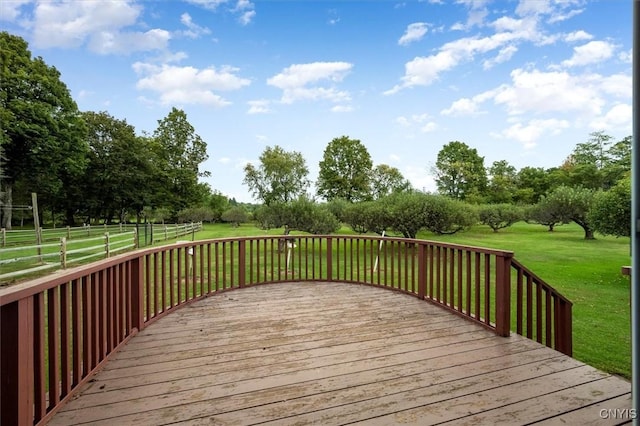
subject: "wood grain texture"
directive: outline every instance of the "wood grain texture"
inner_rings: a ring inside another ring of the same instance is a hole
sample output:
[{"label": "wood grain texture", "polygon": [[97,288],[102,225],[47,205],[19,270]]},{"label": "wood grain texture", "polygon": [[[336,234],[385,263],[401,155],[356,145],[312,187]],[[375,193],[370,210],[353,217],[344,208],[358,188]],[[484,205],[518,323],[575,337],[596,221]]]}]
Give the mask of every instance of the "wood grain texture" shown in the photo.
[{"label": "wood grain texture", "polygon": [[302,282],[256,286],[215,295],[187,306],[157,321],[134,337],[77,396],[52,418],[50,425],[90,424],[95,425],[239,425],[262,424],[284,425],[401,424],[527,424],[535,422],[554,424],[612,424],[621,422],[601,418],[599,410],[631,408],[629,382],[597,370],[578,361],[521,336],[500,337],[485,328],[411,296],[371,287],[351,284]]}]

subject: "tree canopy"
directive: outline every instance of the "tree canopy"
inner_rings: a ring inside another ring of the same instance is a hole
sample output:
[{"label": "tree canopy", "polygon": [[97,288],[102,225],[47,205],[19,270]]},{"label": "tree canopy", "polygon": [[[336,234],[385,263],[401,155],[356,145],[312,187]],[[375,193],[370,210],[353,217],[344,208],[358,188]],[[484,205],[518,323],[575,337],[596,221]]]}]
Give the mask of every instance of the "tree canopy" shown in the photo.
[{"label": "tree canopy", "polygon": [[259,159],[261,164],[257,167],[249,162],[244,169],[245,175],[244,182],[249,188],[253,195],[267,205],[278,202],[289,202],[305,194],[310,184],[308,177],[309,172],[304,158],[300,152],[288,152],[277,145],[273,147],[266,147]]},{"label": "tree canopy", "polygon": [[485,192],[487,185],[487,178],[484,163],[484,158],[480,156],[475,148],[471,148],[463,142],[457,141],[452,141],[447,144],[439,151],[434,169],[435,179],[438,190],[441,194],[446,195],[452,198],[462,200],[469,199],[480,196]]},{"label": "tree canopy", "polygon": [[367,200],[371,195],[371,179],[372,161],[369,152],[360,140],[350,138],[345,136],[334,139],[326,146],[323,157],[319,164],[319,174],[317,184],[317,194],[328,201],[339,198],[352,202]]}]

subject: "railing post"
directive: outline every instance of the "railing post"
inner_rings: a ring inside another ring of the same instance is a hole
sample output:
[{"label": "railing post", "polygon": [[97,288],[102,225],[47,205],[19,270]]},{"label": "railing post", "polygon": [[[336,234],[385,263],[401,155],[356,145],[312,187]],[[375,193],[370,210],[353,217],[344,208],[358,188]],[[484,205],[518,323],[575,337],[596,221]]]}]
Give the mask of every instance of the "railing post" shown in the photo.
[{"label": "railing post", "polygon": [[572,304],[557,298],[555,304],[555,314],[556,318],[555,325],[555,347],[558,351],[572,357]]},{"label": "railing post", "polygon": [[2,326],[2,332],[0,338],[0,397],[0,417],[4,425],[31,425],[34,421],[34,370],[33,366],[34,358],[34,306],[32,297],[27,297],[0,307],[0,322]]},{"label": "railing post", "polygon": [[512,254],[505,253],[500,255],[496,255],[496,280],[495,321],[496,334],[506,337],[510,335],[511,303],[511,293],[510,276]]},{"label": "railing post", "polygon": [[[421,301],[425,299],[426,289],[426,266],[425,255],[426,257],[425,248],[425,244],[420,243],[418,247],[418,297]],[[406,257],[406,250],[405,255]]]},{"label": "railing post", "polygon": [[332,239],[329,235],[329,237],[327,237],[327,279],[328,281],[332,281],[332,277],[333,273],[332,269]]},{"label": "railing post", "polygon": [[143,264],[144,254],[131,260],[131,307],[132,327],[142,331],[144,327],[145,307],[144,288],[144,271]]},{"label": "railing post", "polygon": [[239,241],[238,248],[239,252],[238,255],[238,261],[239,273],[238,277],[239,283],[239,287],[242,288],[245,286],[246,276],[246,241],[243,239]]}]

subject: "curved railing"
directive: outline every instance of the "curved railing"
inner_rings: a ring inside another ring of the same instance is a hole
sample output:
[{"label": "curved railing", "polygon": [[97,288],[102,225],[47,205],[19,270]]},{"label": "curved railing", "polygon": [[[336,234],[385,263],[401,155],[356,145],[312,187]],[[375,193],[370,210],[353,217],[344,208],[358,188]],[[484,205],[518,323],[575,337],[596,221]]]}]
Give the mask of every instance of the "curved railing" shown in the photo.
[{"label": "curved railing", "polygon": [[571,355],[571,303],[514,259],[513,252],[410,239],[336,235],[332,236],[258,237],[185,242],[137,251],[0,290],[1,339],[0,344],[0,423],[22,425],[43,423],[122,345],[149,324],[183,305],[215,293],[253,285],[291,281],[336,281],[378,286],[406,293],[438,305],[505,336],[512,330]]}]

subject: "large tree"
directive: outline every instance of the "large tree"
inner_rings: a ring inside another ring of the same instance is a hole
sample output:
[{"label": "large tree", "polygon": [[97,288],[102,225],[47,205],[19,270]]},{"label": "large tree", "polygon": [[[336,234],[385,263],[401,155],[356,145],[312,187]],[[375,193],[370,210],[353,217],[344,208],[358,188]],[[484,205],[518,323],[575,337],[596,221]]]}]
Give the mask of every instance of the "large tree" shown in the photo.
[{"label": "large tree", "polygon": [[71,220],[79,198],[77,192],[78,179],[85,167],[86,144],[83,140],[84,132],[84,123],[66,85],[60,80],[60,74],[55,67],[48,66],[41,57],[33,58],[26,42],[22,38],[0,31],[0,130],[0,140],[6,160],[3,167],[2,190],[4,196],[1,226],[10,229],[13,200],[13,188],[18,182],[25,192],[37,192],[42,206],[64,209]]},{"label": "large tree", "polygon": [[136,136],[134,128],[125,121],[117,119],[104,112],[85,112],[83,116],[87,126],[87,138],[90,148],[88,155],[89,161],[85,178],[85,199],[88,216],[92,218],[104,218],[108,223],[115,215],[122,221],[127,213],[139,213],[145,205],[149,205],[152,198],[153,184],[156,180],[154,174],[156,170],[150,144],[148,139]]},{"label": "large tree", "polygon": [[447,144],[439,151],[434,169],[436,184],[439,192],[452,198],[462,200],[468,200],[480,197],[485,193],[487,185],[487,180],[486,171],[484,165],[484,158],[480,156],[475,148],[471,148],[465,143],[458,141],[452,141]]},{"label": "large tree", "polygon": [[631,234],[631,178],[626,178],[621,180],[612,188],[607,191],[601,191],[596,194],[588,215],[589,220],[597,231],[604,235],[611,235],[629,237]]},{"label": "large tree", "polygon": [[244,182],[249,188],[255,197],[267,205],[277,202],[289,202],[305,194],[310,183],[307,176],[309,172],[304,158],[300,152],[288,152],[277,145],[273,147],[266,147],[259,159],[261,164],[257,167],[249,163],[244,167],[245,175]]},{"label": "large tree", "polygon": [[324,152],[323,159],[319,164],[319,175],[317,185],[317,194],[329,201],[339,198],[352,202],[370,199],[371,189],[371,182],[370,177],[373,164],[368,149],[358,140],[344,136],[334,139],[328,144]]},{"label": "large tree", "polygon": [[185,208],[201,202],[202,192],[198,186],[198,178],[202,176],[209,176],[209,172],[200,170],[201,164],[208,158],[206,142],[196,133],[194,128],[189,122],[185,112],[174,107],[164,119],[158,121],[158,127],[153,134],[153,139],[159,168],[162,172],[161,180],[164,190],[162,195],[165,201],[165,205],[170,208],[173,215]]},{"label": "large tree", "polygon": [[379,199],[393,193],[403,192],[411,189],[411,184],[401,173],[398,168],[390,166],[386,164],[379,164],[372,170],[371,179],[371,185],[372,195],[374,199]]},{"label": "large tree", "polygon": [[574,222],[583,228],[585,234],[584,239],[594,239],[594,228],[589,216],[589,212],[594,199],[594,191],[591,189],[579,187],[560,186],[554,190],[545,197],[541,197],[540,203],[547,209],[549,214],[555,217],[561,222]]},{"label": "large tree", "polygon": [[541,196],[545,195],[549,191],[551,184],[550,173],[542,167],[533,167],[527,166],[518,171],[515,178],[516,190],[514,196],[514,201],[524,204],[534,204],[538,202]]}]

